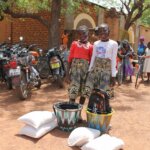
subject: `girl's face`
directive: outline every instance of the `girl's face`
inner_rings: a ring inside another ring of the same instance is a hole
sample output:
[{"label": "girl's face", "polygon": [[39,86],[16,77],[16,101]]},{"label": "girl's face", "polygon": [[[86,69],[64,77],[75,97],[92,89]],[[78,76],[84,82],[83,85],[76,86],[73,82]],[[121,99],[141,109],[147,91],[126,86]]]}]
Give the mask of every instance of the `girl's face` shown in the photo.
[{"label": "girl's face", "polygon": [[103,41],[107,41],[109,39],[109,35],[107,34],[102,34],[104,33],[100,34],[100,39]]},{"label": "girl's face", "polygon": [[123,47],[126,51],[129,50],[129,46],[126,42],[125,44],[124,42]]},{"label": "girl's face", "polygon": [[140,39],[140,42],[141,44],[144,43],[144,39]]},{"label": "girl's face", "polygon": [[88,40],[88,34],[83,32],[78,32],[78,36],[80,40],[82,43],[86,43]]},{"label": "girl's face", "polygon": [[107,41],[109,38],[109,32],[103,29],[99,30],[99,36],[102,41]]},{"label": "girl's face", "polygon": [[125,47],[126,52],[129,48],[128,46],[125,46]]}]

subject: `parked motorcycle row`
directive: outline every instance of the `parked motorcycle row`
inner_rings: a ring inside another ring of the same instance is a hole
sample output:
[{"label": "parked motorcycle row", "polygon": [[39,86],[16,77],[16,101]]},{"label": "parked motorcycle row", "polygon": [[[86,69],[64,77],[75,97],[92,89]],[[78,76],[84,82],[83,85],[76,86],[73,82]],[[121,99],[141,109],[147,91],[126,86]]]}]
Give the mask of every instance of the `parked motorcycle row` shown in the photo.
[{"label": "parked motorcycle row", "polygon": [[8,43],[4,43],[0,44],[0,82],[4,82],[9,90],[13,89],[15,91],[16,95],[19,99],[24,100],[28,98],[31,94],[32,89],[35,88],[39,89],[41,86],[41,79],[51,79],[52,83],[52,84],[56,84],[59,88],[63,88],[63,80],[65,76],[67,67],[67,61],[65,61],[64,56],[59,49],[60,48],[53,48],[47,51],[46,55],[42,49],[37,46],[39,45],[34,44],[28,45],[24,44],[21,42],[12,45]]}]

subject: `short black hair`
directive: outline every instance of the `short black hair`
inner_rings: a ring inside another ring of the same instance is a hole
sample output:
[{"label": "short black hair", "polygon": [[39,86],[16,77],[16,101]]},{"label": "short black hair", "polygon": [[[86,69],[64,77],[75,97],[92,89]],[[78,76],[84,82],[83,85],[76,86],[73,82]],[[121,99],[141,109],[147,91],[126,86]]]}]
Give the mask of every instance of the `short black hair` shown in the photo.
[{"label": "short black hair", "polygon": [[95,29],[95,34],[98,35],[102,32],[100,31],[102,31],[108,34],[110,33],[110,29],[108,25],[109,24],[103,23],[102,24],[101,23],[99,27],[98,25]]}]

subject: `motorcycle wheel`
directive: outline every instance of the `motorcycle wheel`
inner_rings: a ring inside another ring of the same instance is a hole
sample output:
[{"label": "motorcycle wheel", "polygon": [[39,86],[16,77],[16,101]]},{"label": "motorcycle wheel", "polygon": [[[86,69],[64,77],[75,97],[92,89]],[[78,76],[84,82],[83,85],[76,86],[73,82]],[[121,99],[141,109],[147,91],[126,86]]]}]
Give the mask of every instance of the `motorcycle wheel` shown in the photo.
[{"label": "motorcycle wheel", "polygon": [[49,67],[47,63],[43,62],[39,62],[37,65],[37,69],[39,73],[40,78],[43,79],[48,78],[49,74]]},{"label": "motorcycle wheel", "polygon": [[38,79],[38,83],[35,87],[39,89],[40,89],[41,85],[41,79]]},{"label": "motorcycle wheel", "polygon": [[16,87],[16,91],[17,97],[18,95],[20,99],[23,100],[27,99],[29,95],[29,90],[28,85],[26,80],[26,76],[24,72],[21,72],[21,74],[20,85]]},{"label": "motorcycle wheel", "polygon": [[56,84],[57,84],[59,88],[63,88],[64,86],[63,80],[61,76],[59,75],[57,75],[56,78]]},{"label": "motorcycle wheel", "polygon": [[7,78],[6,81],[6,85],[9,90],[13,89],[12,88],[12,83],[11,78]]}]

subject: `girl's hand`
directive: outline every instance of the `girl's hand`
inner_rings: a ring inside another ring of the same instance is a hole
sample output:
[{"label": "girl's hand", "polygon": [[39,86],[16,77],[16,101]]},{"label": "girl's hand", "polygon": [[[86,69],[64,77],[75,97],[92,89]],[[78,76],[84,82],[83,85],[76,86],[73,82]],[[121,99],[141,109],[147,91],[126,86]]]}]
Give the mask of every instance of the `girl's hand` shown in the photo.
[{"label": "girl's hand", "polygon": [[145,58],[150,58],[150,56],[146,56]]},{"label": "girl's hand", "polygon": [[150,58],[150,56],[142,56],[142,58]]},{"label": "girl's hand", "polygon": [[111,85],[109,86],[114,87],[116,82],[115,77],[111,77]]},{"label": "girl's hand", "polygon": [[70,74],[67,74],[65,78],[65,82],[69,84],[70,84],[71,80],[71,78]]}]

